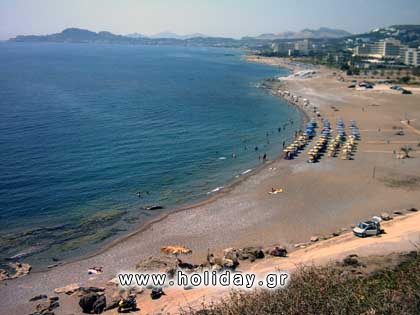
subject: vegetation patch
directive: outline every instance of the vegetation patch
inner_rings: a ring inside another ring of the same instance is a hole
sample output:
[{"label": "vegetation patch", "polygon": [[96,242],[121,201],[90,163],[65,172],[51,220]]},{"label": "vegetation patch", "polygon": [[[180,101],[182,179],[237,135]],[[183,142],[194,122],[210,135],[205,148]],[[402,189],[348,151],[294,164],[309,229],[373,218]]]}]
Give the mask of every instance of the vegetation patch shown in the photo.
[{"label": "vegetation patch", "polygon": [[216,304],[203,304],[202,309],[198,310],[189,309],[180,311],[184,315],[264,315],[275,314],[294,315],[309,314],[326,315],[363,314],[367,315],[396,314],[418,315],[420,308],[420,256],[417,252],[413,252],[404,257],[403,261],[392,268],[386,269],[367,274],[359,270],[362,266],[356,267],[352,265],[344,267],[345,263],[323,267],[301,267],[293,274],[288,288],[270,291],[261,289],[250,292],[242,291],[235,291],[227,298]]}]

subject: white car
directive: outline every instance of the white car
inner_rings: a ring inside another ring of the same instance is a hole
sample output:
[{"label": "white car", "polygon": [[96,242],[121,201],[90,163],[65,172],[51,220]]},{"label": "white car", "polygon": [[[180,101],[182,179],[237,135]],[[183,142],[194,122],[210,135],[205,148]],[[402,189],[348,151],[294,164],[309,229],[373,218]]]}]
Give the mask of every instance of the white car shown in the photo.
[{"label": "white car", "polygon": [[380,226],[381,218],[374,216],[371,220],[367,221],[363,221],[358,224],[353,230],[354,235],[361,237],[374,236],[378,235],[382,233],[381,227]]}]

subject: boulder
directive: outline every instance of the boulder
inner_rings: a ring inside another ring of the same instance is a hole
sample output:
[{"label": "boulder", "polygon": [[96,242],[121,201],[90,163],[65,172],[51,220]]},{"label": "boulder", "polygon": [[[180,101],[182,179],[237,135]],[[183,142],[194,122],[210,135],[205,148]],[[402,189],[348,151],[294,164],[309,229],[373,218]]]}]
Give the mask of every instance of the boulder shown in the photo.
[{"label": "boulder", "polygon": [[6,270],[2,269],[0,269],[0,281],[2,281],[10,279],[10,275],[9,274]]},{"label": "boulder", "polygon": [[380,214],[380,216],[382,220],[387,221],[391,220],[392,218],[388,213],[384,212]]},{"label": "boulder", "polygon": [[340,231],[335,231],[337,232],[333,232],[332,235],[334,237],[336,237],[340,235]]},{"label": "boulder", "polygon": [[141,261],[136,265],[136,269],[140,271],[147,272],[164,272],[169,268],[176,268],[178,264],[178,260],[176,258],[172,257],[157,257],[151,256]]},{"label": "boulder", "polygon": [[48,301],[42,301],[37,304],[35,308],[37,312],[42,314],[46,311],[50,311],[49,306],[50,308],[50,302]]},{"label": "boulder", "polygon": [[104,295],[100,295],[95,302],[93,306],[93,313],[96,314],[101,314],[104,310],[106,306],[106,297]]},{"label": "boulder", "polygon": [[276,247],[269,249],[268,254],[272,256],[279,257],[286,257],[288,252],[287,253],[287,249],[284,247],[276,246]]},{"label": "boulder", "polygon": [[318,242],[319,241],[319,237],[317,236],[312,236],[310,239],[311,242]]},{"label": "boulder", "polygon": [[74,283],[75,284],[70,284],[66,286],[54,289],[54,292],[58,294],[64,293],[68,295],[71,295],[80,289],[80,286],[78,284]]},{"label": "boulder", "polygon": [[33,297],[29,300],[30,302],[37,301],[43,299],[47,299],[48,297],[48,296],[44,294],[41,294]]},{"label": "boulder", "polygon": [[90,286],[92,287],[81,287],[76,291],[80,294],[78,295],[85,295],[95,293],[101,294],[102,293],[106,290],[105,289],[104,287],[96,287]]},{"label": "boulder", "polygon": [[406,209],[406,211],[411,212],[417,212],[418,210],[419,209],[412,207],[414,208],[410,208]]},{"label": "boulder", "polygon": [[355,257],[358,257],[354,255],[348,255],[343,261],[343,266],[349,266],[358,267],[364,265],[362,264],[361,264],[359,260]]},{"label": "boulder", "polygon": [[91,293],[81,297],[79,301],[79,305],[82,309],[83,313],[90,314],[94,313],[95,314],[101,314],[104,310],[106,306],[106,299],[104,295],[100,295],[97,293]]},{"label": "boulder", "polygon": [[226,269],[235,270],[236,268],[239,264],[238,260],[236,258],[235,260],[224,258],[222,262],[222,265],[224,269]]},{"label": "boulder", "polygon": [[393,211],[393,214],[396,215],[402,215],[403,214],[402,211],[398,210]]},{"label": "boulder", "polygon": [[58,301],[54,301],[48,300],[50,301],[43,300],[45,301],[39,302],[36,306],[36,312],[31,315],[54,315],[54,314],[53,310],[59,307],[60,305]]},{"label": "boulder", "polygon": [[161,296],[165,295],[165,294],[162,288],[158,287],[154,287],[153,289],[152,287],[151,295],[150,293],[152,299],[155,300],[155,299],[159,299]]},{"label": "boulder", "polygon": [[25,276],[31,272],[32,267],[30,264],[17,262],[14,264],[12,264],[12,266],[15,270],[15,274],[10,278],[19,278]]},{"label": "boulder", "polygon": [[238,258],[244,260],[249,259],[250,261],[254,261],[257,259],[261,259],[265,257],[265,255],[262,249],[258,247],[246,247],[241,250]]},{"label": "boulder", "polygon": [[239,250],[234,248],[228,248],[223,251],[224,256],[226,259],[237,260],[239,256]]},{"label": "boulder", "polygon": [[180,260],[179,259],[178,266],[181,269],[192,270],[198,267],[198,265],[194,265],[187,262],[183,262]]}]

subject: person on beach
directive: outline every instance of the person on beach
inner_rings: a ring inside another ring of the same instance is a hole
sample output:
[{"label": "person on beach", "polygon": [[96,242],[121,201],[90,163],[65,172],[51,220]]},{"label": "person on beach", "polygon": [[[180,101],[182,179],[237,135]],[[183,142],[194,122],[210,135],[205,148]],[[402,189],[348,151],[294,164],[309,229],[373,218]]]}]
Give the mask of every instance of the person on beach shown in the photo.
[{"label": "person on beach", "polygon": [[256,146],[255,149],[255,151],[258,151],[258,146]]},{"label": "person on beach", "polygon": [[263,156],[263,161],[264,163],[267,159],[267,155],[266,152]]},{"label": "person on beach", "polygon": [[283,141],[282,146],[283,144],[283,150],[285,147],[285,141]]}]

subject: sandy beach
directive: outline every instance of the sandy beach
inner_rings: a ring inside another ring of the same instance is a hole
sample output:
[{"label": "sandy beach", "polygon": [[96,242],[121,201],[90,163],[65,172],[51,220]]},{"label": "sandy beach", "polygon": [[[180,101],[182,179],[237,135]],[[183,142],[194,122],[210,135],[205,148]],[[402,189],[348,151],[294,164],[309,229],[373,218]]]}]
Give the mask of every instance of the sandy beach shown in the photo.
[{"label": "sandy beach", "polygon": [[[361,133],[361,139],[353,160],[342,160],[338,158],[322,157],[319,163],[307,164],[306,151],[313,145],[314,140],[296,159],[290,160],[277,159],[218,197],[199,206],[168,214],[90,257],[61,265],[46,271],[34,272],[25,277],[0,283],[1,314],[28,314],[33,312],[33,304],[27,301],[32,297],[39,294],[53,295],[54,289],[72,283],[88,286],[101,286],[122,270],[132,270],[139,261],[152,255],[157,256],[162,245],[181,244],[190,247],[193,252],[189,262],[202,263],[208,250],[220,256],[224,248],[233,247],[282,245],[292,250],[296,243],[308,242],[311,237],[329,235],[343,228],[350,230],[351,226],[359,221],[384,212],[420,207],[420,88],[407,88],[413,91],[413,95],[402,95],[381,84],[373,89],[351,89],[347,87],[354,78],[343,75],[344,81],[338,80],[338,70],[317,67],[316,74],[309,78],[291,76],[278,82],[280,88],[310,101],[311,106],[316,106],[321,116],[330,120],[334,130],[337,118],[343,118],[346,124],[355,119]],[[390,231],[399,232],[398,237],[390,232],[382,238],[363,240],[355,239],[350,233],[317,244],[322,254],[319,263],[341,258],[349,249],[366,255],[381,254],[401,250],[410,250],[410,244],[420,237],[420,225],[408,222],[418,222],[420,215],[415,214],[391,222]],[[181,303],[171,302],[171,291],[164,302],[143,301],[144,308],[138,314],[158,312],[166,302],[165,310],[174,312]],[[278,58],[265,58],[250,57],[249,61],[290,68],[295,72],[306,68]],[[56,314],[77,314],[81,312],[76,298],[65,296],[62,300],[61,307],[55,310]],[[313,247],[290,254],[296,259],[284,263],[284,269],[296,262],[311,263],[316,255]],[[104,266],[104,273],[92,278],[86,271],[93,266]],[[258,268],[256,263],[249,268],[273,269],[278,263],[266,259]],[[209,293],[192,290],[190,298],[185,297],[185,302],[197,301],[202,295]],[[402,159],[397,158],[403,146],[411,147],[410,158]],[[315,116],[312,107],[305,108],[302,104],[297,104],[311,117]],[[272,195],[267,194],[273,188],[283,188],[283,193]],[[142,309],[142,297],[138,306]],[[409,237],[404,233],[405,229],[409,232]]]}]

